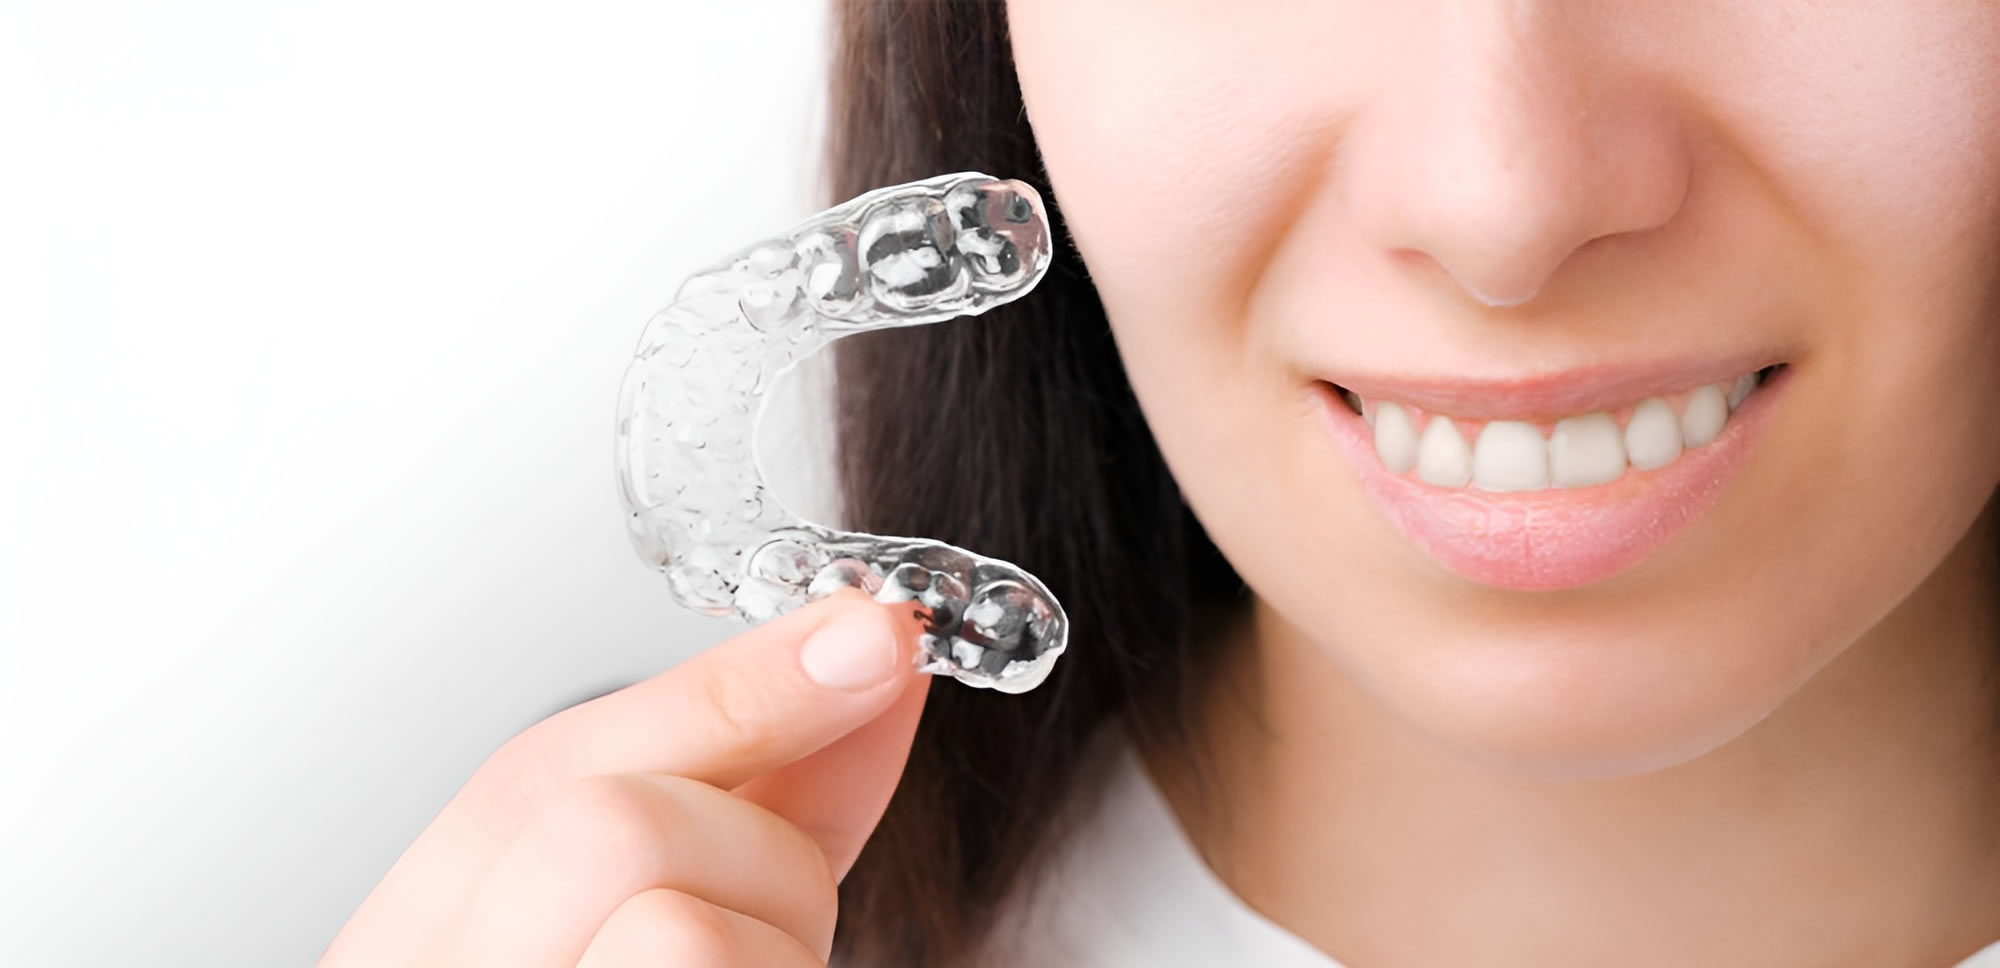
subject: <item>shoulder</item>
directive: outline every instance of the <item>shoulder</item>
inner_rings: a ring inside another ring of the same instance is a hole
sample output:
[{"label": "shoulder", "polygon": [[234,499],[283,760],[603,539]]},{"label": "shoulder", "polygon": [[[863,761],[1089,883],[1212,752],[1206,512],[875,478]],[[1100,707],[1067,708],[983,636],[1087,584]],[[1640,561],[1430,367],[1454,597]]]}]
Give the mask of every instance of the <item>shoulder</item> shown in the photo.
[{"label": "shoulder", "polygon": [[1131,853],[1143,831],[1132,828],[1133,815],[1150,793],[1123,725],[1113,721],[1094,735],[1078,772],[1078,782],[1067,802],[1056,807],[1063,813],[1055,828],[1061,833],[1044,843],[995,914],[984,946],[964,968],[1017,968],[1021,965],[1101,965],[1103,946],[1123,929],[1115,908],[1121,897],[1144,886],[1131,883]]}]

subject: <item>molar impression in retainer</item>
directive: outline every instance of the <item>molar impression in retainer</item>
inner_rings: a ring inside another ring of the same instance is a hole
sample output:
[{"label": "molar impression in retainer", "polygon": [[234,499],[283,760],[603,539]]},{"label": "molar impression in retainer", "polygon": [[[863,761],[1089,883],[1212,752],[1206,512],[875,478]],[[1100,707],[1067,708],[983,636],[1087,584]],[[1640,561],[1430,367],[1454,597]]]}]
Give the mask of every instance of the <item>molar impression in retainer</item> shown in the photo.
[{"label": "molar impression in retainer", "polygon": [[749,246],[686,279],[672,303],[649,320],[623,381],[616,438],[619,485],[635,547],[646,562],[664,572],[676,600],[699,613],[763,622],[845,587],[860,587],[882,602],[916,600],[929,609],[920,668],[1007,693],[1026,692],[1042,682],[1067,643],[1068,623],[1060,604],[1038,578],[1011,564],[938,541],[835,530],[789,514],[768,490],[754,453],[755,432],[776,377],[829,342],[849,333],[975,316],[1026,294],[1040,281],[1052,258],[1049,225],[1040,196],[1029,184],[963,171],[868,192],[802,222],[779,237]]}]

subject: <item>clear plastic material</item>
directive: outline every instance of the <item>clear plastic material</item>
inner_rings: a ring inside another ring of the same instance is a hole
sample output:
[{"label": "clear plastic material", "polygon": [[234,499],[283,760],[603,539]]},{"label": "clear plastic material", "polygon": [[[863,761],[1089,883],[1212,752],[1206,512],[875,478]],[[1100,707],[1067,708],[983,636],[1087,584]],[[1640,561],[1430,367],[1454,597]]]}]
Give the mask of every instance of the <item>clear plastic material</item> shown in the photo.
[{"label": "clear plastic material", "polygon": [[662,571],[676,600],[699,613],[763,622],[844,587],[859,587],[883,602],[916,600],[928,609],[920,668],[976,686],[1017,694],[1041,684],[1066,645],[1069,624],[1059,603],[1038,578],[1013,565],[935,540],[841,531],[798,518],[776,502],[755,459],[754,437],[770,388],[782,372],[843,334],[976,316],[1028,293],[1045,274],[1051,258],[1051,232],[1041,197],[1026,183],[967,171],[874,190],[809,218],[780,236],[746,247],[686,279],[673,301],[646,325],[622,386],[616,437],[617,477],[635,547],[646,562]]}]

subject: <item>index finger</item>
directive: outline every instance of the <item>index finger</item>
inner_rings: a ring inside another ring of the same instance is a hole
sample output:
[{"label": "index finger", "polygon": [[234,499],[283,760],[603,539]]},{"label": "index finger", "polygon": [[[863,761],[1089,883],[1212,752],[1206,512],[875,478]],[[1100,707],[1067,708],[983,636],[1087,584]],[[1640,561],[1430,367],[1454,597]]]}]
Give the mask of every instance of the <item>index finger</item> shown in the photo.
[{"label": "index finger", "polygon": [[[814,752],[874,718],[893,701],[924,659],[915,645],[924,609],[918,603],[881,604],[859,590],[847,590],[755,627],[652,678],[557,713],[510,740],[492,759],[512,783],[534,786],[605,773],[668,773],[729,789]],[[804,652],[808,641],[875,647],[876,673],[868,685],[823,684],[808,674]]]}]

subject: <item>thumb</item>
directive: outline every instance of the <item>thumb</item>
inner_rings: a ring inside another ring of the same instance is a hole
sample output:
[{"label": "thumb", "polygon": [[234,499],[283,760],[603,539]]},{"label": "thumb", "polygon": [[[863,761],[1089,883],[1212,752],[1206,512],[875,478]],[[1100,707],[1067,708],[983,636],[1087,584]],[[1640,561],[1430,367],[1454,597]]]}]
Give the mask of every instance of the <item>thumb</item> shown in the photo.
[{"label": "thumb", "polygon": [[837,880],[844,878],[880,821],[905,768],[914,737],[934,676],[911,676],[885,710],[875,718],[816,751],[734,788],[734,794],[773,811],[813,837],[826,853]]}]

